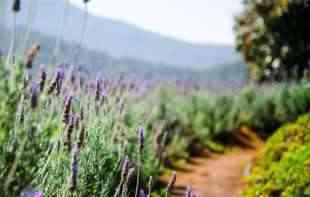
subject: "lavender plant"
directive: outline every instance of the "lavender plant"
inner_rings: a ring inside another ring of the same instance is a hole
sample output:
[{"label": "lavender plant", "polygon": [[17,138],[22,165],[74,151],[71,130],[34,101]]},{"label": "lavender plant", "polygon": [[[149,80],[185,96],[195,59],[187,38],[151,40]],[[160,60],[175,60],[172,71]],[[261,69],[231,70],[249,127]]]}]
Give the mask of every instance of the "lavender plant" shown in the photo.
[{"label": "lavender plant", "polygon": [[[40,45],[34,44],[22,61],[7,65],[4,61],[0,60],[0,189],[0,193],[6,196],[18,196],[31,188],[46,196],[119,196],[123,197],[134,196],[151,196],[152,189],[163,167],[177,159],[188,157],[194,143],[208,144],[211,139],[236,132],[242,124],[250,125],[263,135],[268,135],[273,129],[305,112],[310,109],[309,85],[304,83],[291,87],[287,86],[277,87],[277,91],[245,89],[240,95],[213,96],[198,88],[191,88],[189,84],[180,87],[162,85],[147,91],[149,86],[146,81],[130,80],[123,75],[116,77],[105,76],[106,78],[99,76],[96,81],[92,81],[92,77],[83,77],[76,74],[75,70],[67,70],[65,65],[59,65],[49,73],[46,68],[36,71],[36,59],[39,54]],[[176,181],[176,174],[173,173],[164,195],[169,195]],[[13,9],[16,15],[20,9],[20,1],[14,1]],[[195,196],[190,186],[186,196]],[[88,0],[84,0],[86,10]],[[82,44],[84,35],[82,35],[80,46]],[[14,47],[15,38],[11,38]],[[87,9],[84,24],[87,18]]]},{"label": "lavender plant", "polygon": [[[151,175],[156,177],[157,169],[152,169],[151,165],[156,159],[155,153],[151,145],[144,145],[145,140],[152,141],[146,138],[144,132],[139,132],[139,139],[135,142],[131,140],[136,139],[134,130],[138,127],[137,121],[128,123],[121,117],[125,114],[119,112],[119,106],[113,101],[115,96],[108,93],[104,97],[111,97],[105,102],[98,103],[100,95],[97,89],[93,90],[88,86],[79,86],[74,92],[71,85],[65,77],[63,69],[58,69],[53,78],[41,70],[38,78],[29,78],[29,83],[16,90],[19,95],[15,105],[16,109],[12,115],[14,124],[8,127],[9,132],[0,139],[4,142],[1,148],[1,179],[3,183],[1,192],[12,196],[19,195],[22,190],[29,186],[37,188],[47,196],[66,196],[75,195],[110,196],[114,194],[116,188],[120,185],[120,192],[121,196],[127,196],[131,193],[136,193],[132,184],[137,176],[135,169],[139,169],[139,191],[147,185],[146,177]],[[127,167],[120,168],[119,161],[126,155],[130,158],[139,158],[131,160],[129,169],[129,161],[125,162]],[[118,97],[124,98],[130,96],[129,92],[119,91]],[[21,63],[21,69],[32,70],[26,60],[26,64]],[[27,75],[22,75],[18,83],[22,83],[23,79]],[[120,184],[118,179],[114,179],[115,176],[120,176],[122,180]],[[147,138],[153,138],[151,132]],[[48,81],[48,88],[43,88]],[[28,84],[33,84],[28,89]],[[118,85],[112,88],[118,89]],[[144,170],[145,166],[151,166]],[[9,117],[5,117],[6,122]],[[97,87],[102,86],[98,83]],[[66,90],[70,91],[69,95]]]}]

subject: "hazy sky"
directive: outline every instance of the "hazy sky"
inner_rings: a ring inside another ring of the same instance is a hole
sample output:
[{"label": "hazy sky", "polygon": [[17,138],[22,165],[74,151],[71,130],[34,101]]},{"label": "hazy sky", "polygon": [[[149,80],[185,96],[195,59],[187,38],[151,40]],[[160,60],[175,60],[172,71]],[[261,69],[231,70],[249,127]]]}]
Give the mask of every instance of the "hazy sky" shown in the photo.
[{"label": "hazy sky", "polygon": [[[233,17],[241,8],[241,0],[92,0],[89,4],[90,8],[93,13],[127,22],[149,30],[173,37],[193,42],[206,43],[222,43],[231,44],[234,42],[233,29]],[[82,0],[69,0],[75,4],[81,4]]]}]

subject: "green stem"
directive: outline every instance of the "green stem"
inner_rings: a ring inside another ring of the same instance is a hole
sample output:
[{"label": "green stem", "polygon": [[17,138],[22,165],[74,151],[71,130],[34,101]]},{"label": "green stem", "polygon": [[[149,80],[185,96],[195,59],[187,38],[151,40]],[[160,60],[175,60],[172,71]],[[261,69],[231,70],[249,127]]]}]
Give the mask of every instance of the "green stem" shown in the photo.
[{"label": "green stem", "polygon": [[138,197],[139,196],[140,180],[141,171],[142,169],[141,170],[142,166],[142,151],[141,153],[139,149],[138,156],[138,165],[137,176],[137,180],[135,193],[135,197]]}]

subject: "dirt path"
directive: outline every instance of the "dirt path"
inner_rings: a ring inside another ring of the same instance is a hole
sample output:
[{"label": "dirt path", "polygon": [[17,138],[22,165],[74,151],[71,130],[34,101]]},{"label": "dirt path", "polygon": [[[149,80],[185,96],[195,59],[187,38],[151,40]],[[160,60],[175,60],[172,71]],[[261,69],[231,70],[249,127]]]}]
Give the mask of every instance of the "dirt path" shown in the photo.
[{"label": "dirt path", "polygon": [[[185,195],[185,191],[187,186],[191,186],[195,192],[199,197],[238,197],[238,194],[244,185],[243,177],[246,172],[248,167],[251,162],[256,156],[257,150],[253,149],[247,149],[235,148],[229,153],[221,155],[214,155],[208,158],[193,158],[184,166],[177,173],[177,181],[173,190],[173,194],[172,196],[176,197]],[[162,180],[169,180],[169,173],[168,173],[162,177]]]}]

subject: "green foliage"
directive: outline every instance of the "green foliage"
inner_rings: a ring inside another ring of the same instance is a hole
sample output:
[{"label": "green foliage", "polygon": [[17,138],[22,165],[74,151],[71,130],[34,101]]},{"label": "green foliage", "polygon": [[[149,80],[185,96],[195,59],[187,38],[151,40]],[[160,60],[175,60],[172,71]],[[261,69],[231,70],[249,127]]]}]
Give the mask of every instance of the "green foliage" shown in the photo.
[{"label": "green foliage", "polygon": [[[31,83],[24,80],[25,71],[21,63],[7,70],[4,66],[0,66],[2,77],[0,93],[1,97],[0,104],[4,107],[0,114],[3,128],[0,133],[2,145],[0,149],[0,192],[12,196],[18,196],[22,190],[30,186],[40,189],[48,196],[113,196],[115,192],[121,186],[122,166],[126,155],[130,161],[130,168],[134,169],[133,179],[128,186],[128,192],[124,192],[122,196],[130,196],[134,194],[138,170],[141,188],[146,188],[148,179],[151,175],[156,180],[165,165],[170,161],[187,158],[191,153],[197,152],[199,148],[207,147],[218,152],[223,152],[226,148],[212,141],[219,136],[231,136],[230,134],[238,131],[241,126],[247,125],[253,128],[262,136],[269,136],[275,128],[288,121],[296,119],[300,115],[310,110],[310,87],[308,83],[302,83],[291,86],[287,85],[263,88],[257,87],[246,87],[240,94],[219,96],[207,94],[205,90],[187,89],[171,86],[161,86],[141,97],[132,90],[128,81],[107,82],[106,91],[101,102],[96,101],[96,90],[70,80],[70,76],[64,78],[62,90],[59,95],[55,92],[49,95],[48,90],[54,78],[49,76],[47,81],[52,81],[37,95],[38,106],[31,107],[32,98]],[[86,129],[85,141],[76,156],[78,169],[76,188],[72,191],[69,180],[72,175],[73,148],[78,142],[82,126]],[[73,96],[73,100],[68,112],[73,121],[84,115],[84,119],[75,125],[71,137],[71,151],[67,141],[69,124],[63,121],[66,107],[65,101],[69,94]],[[144,149],[140,152],[138,129],[142,124],[145,128]],[[34,74],[31,81],[38,82]]]},{"label": "green foliage", "polygon": [[241,52],[249,66],[250,78],[259,81],[274,79],[281,80],[288,78],[300,78],[304,76],[304,71],[308,69],[309,58],[310,54],[307,48],[309,41],[307,38],[309,34],[309,26],[306,21],[309,15],[310,6],[307,6],[306,1],[300,0],[282,0],[276,1],[264,0],[260,1],[256,0],[248,0],[244,2],[245,9],[236,20],[235,30],[236,30],[237,49]]},{"label": "green foliage", "polygon": [[297,197],[308,196],[310,191],[310,134],[310,115],[308,114],[299,118],[296,123],[287,124],[278,130],[276,132],[268,141],[257,162],[249,179],[249,185],[243,193],[243,196],[249,196],[253,197],[258,196],[281,196],[286,197],[295,196]]},{"label": "green foliage", "polygon": [[[219,152],[223,152],[224,148],[213,143],[212,141],[225,138],[238,131],[243,126],[248,126],[254,129],[257,133],[263,137],[268,137],[278,128],[284,123],[295,120],[301,114],[308,112],[310,108],[310,87],[308,83],[301,83],[293,85],[277,85],[273,87],[247,87],[238,94],[234,95],[216,96],[207,93],[203,90],[193,90],[181,91],[177,88],[172,86],[162,87],[154,91],[136,103],[130,105],[126,116],[127,122],[133,122],[141,117],[149,123],[148,127],[156,132],[154,141],[157,141],[157,135],[167,145],[162,159],[167,160],[185,159],[192,153],[197,152],[196,148],[208,147]],[[156,133],[159,127],[160,132]],[[151,106],[152,110],[147,110]]]},{"label": "green foliage", "polygon": [[22,83],[22,65],[19,61],[17,64],[11,65],[11,67],[5,66],[4,59],[0,58],[0,101],[1,99],[0,106],[0,144],[4,138],[7,137],[9,130],[13,128],[15,119],[15,113],[17,109],[17,104],[19,101],[21,94],[23,84]]},{"label": "green foliage", "polygon": [[[33,187],[44,192],[46,196],[113,196],[118,191],[122,192],[119,196],[134,196],[136,186],[147,191],[148,178],[152,177],[155,181],[165,166],[170,161],[187,158],[196,148],[207,147],[216,152],[225,152],[225,147],[212,141],[218,137],[237,132],[241,126],[247,125],[255,129],[261,136],[268,136],[283,123],[293,120],[310,109],[310,87],[308,82],[291,86],[287,85],[270,88],[248,87],[237,95],[214,96],[203,90],[160,85],[153,92],[149,91],[146,96],[139,97],[134,86],[143,85],[120,79],[109,79],[103,82],[99,80],[95,82],[86,82],[74,73],[66,73],[61,81],[55,76],[47,75],[45,87],[37,93],[32,86],[42,79],[37,79],[36,70],[25,69],[22,61],[11,65],[5,65],[4,61],[0,60],[0,194],[4,196],[19,196],[26,188]],[[265,0],[253,7],[249,6],[255,1],[248,1],[246,15],[247,19],[239,18],[239,28],[245,26],[253,28],[257,37],[248,44],[247,40],[249,35],[242,33],[238,36],[241,51],[245,53],[246,58],[259,73],[259,79],[266,77],[265,72],[271,70],[277,78],[281,69],[291,70],[291,65],[298,64],[297,76],[303,69],[307,55],[299,45],[307,32],[299,26],[302,21],[289,22],[289,27],[297,27],[298,36],[294,37],[284,34],[283,20],[296,17],[303,19],[299,14],[300,5],[294,1],[289,1],[278,7],[275,3],[267,4]],[[284,196],[301,196],[309,193],[309,151],[308,116],[299,119],[296,124],[285,127],[273,136],[269,141],[252,179],[254,186],[248,189],[245,194],[277,195],[279,191]],[[98,57],[108,64],[106,71],[117,66],[122,71],[132,70],[122,64],[133,65],[145,75],[151,76],[152,72],[143,70],[145,62],[136,61],[131,59],[122,59],[111,62],[111,57],[92,51],[84,51],[80,62],[92,62],[96,65],[102,65],[93,61]],[[171,80],[173,74],[182,79],[197,77],[197,80],[205,79],[208,74],[170,68],[160,72]],[[63,56],[70,60],[72,44],[64,42]],[[50,40],[38,34],[32,37],[46,41],[42,45],[51,50]],[[209,75],[215,79],[224,73],[223,69],[215,69]],[[46,61],[50,59],[49,53],[44,50],[40,60]],[[145,129],[143,137],[138,131],[141,126]],[[73,96],[72,103],[68,106],[67,99]],[[241,74],[232,68],[228,73]],[[50,91],[53,83],[58,92]],[[124,164],[128,156],[129,160],[124,172]],[[152,65],[152,70],[158,70],[157,65]],[[256,22],[262,19],[264,26]],[[131,178],[127,167],[132,171]],[[279,68],[273,68],[279,63]],[[300,57],[297,53],[305,56]]]},{"label": "green foliage", "polygon": [[259,89],[251,87],[246,88],[239,96],[235,97],[234,104],[229,112],[230,120],[230,129],[236,129],[243,125],[247,125],[254,128],[257,132],[263,136],[269,136],[276,129],[282,125],[282,124],[295,119],[302,114],[308,112],[309,108],[310,91],[308,84],[302,84],[304,83],[295,86],[281,85],[273,87],[259,90]]},{"label": "green foliage", "polygon": [[[63,81],[63,88],[59,95],[55,94],[48,94],[48,90],[51,84],[46,84],[44,90],[37,95],[38,106],[31,106],[33,93],[29,83],[25,83],[24,73],[27,73],[20,63],[7,70],[2,62],[0,66],[1,70],[0,87],[1,123],[0,138],[1,142],[0,153],[0,193],[6,196],[19,196],[22,190],[29,187],[34,187],[44,192],[46,196],[113,196],[120,183],[120,178],[125,155],[130,159],[130,167],[135,170],[127,192],[123,192],[123,196],[134,193],[136,172],[140,169],[140,188],[146,187],[148,176],[156,177],[161,169],[157,167],[159,160],[153,146],[154,132],[146,127],[143,141],[144,145],[142,153],[139,148],[138,127],[150,124],[147,121],[142,123],[140,117],[134,115],[132,120],[124,118],[128,116],[126,109],[121,109],[119,98],[123,99],[124,102],[131,99],[126,92],[121,93],[121,85],[114,87],[117,95],[109,93],[104,103],[100,105],[96,102],[93,93],[86,93],[83,86],[71,89],[74,85],[68,80]],[[74,99],[69,109],[69,117],[74,123],[70,144],[72,149],[79,141],[82,128],[85,127],[84,143],[77,153],[77,185],[74,191],[70,190],[70,178],[72,171],[73,152],[69,150],[66,142],[69,125],[63,122],[66,107],[65,98],[68,98],[68,94],[72,94]],[[84,119],[81,120],[82,107],[84,111]],[[71,88],[70,92],[64,91]],[[34,77],[33,81],[38,80]]]},{"label": "green foliage", "polygon": [[185,137],[189,140],[189,145],[191,140],[199,139],[200,143],[206,145],[207,141],[221,135],[231,133],[238,131],[240,127],[245,125],[251,127],[261,136],[267,137],[273,133],[275,129],[279,128],[284,123],[295,120],[298,116],[307,112],[310,110],[310,87],[308,83],[301,83],[294,85],[277,85],[273,87],[262,88],[249,86],[245,88],[238,94],[226,96],[214,96],[206,94],[204,91],[192,91],[184,95],[174,92],[170,88],[162,90],[160,103],[153,103],[154,106],[160,106],[158,110],[154,112],[153,122],[160,120],[165,121],[166,130],[172,130]]}]

